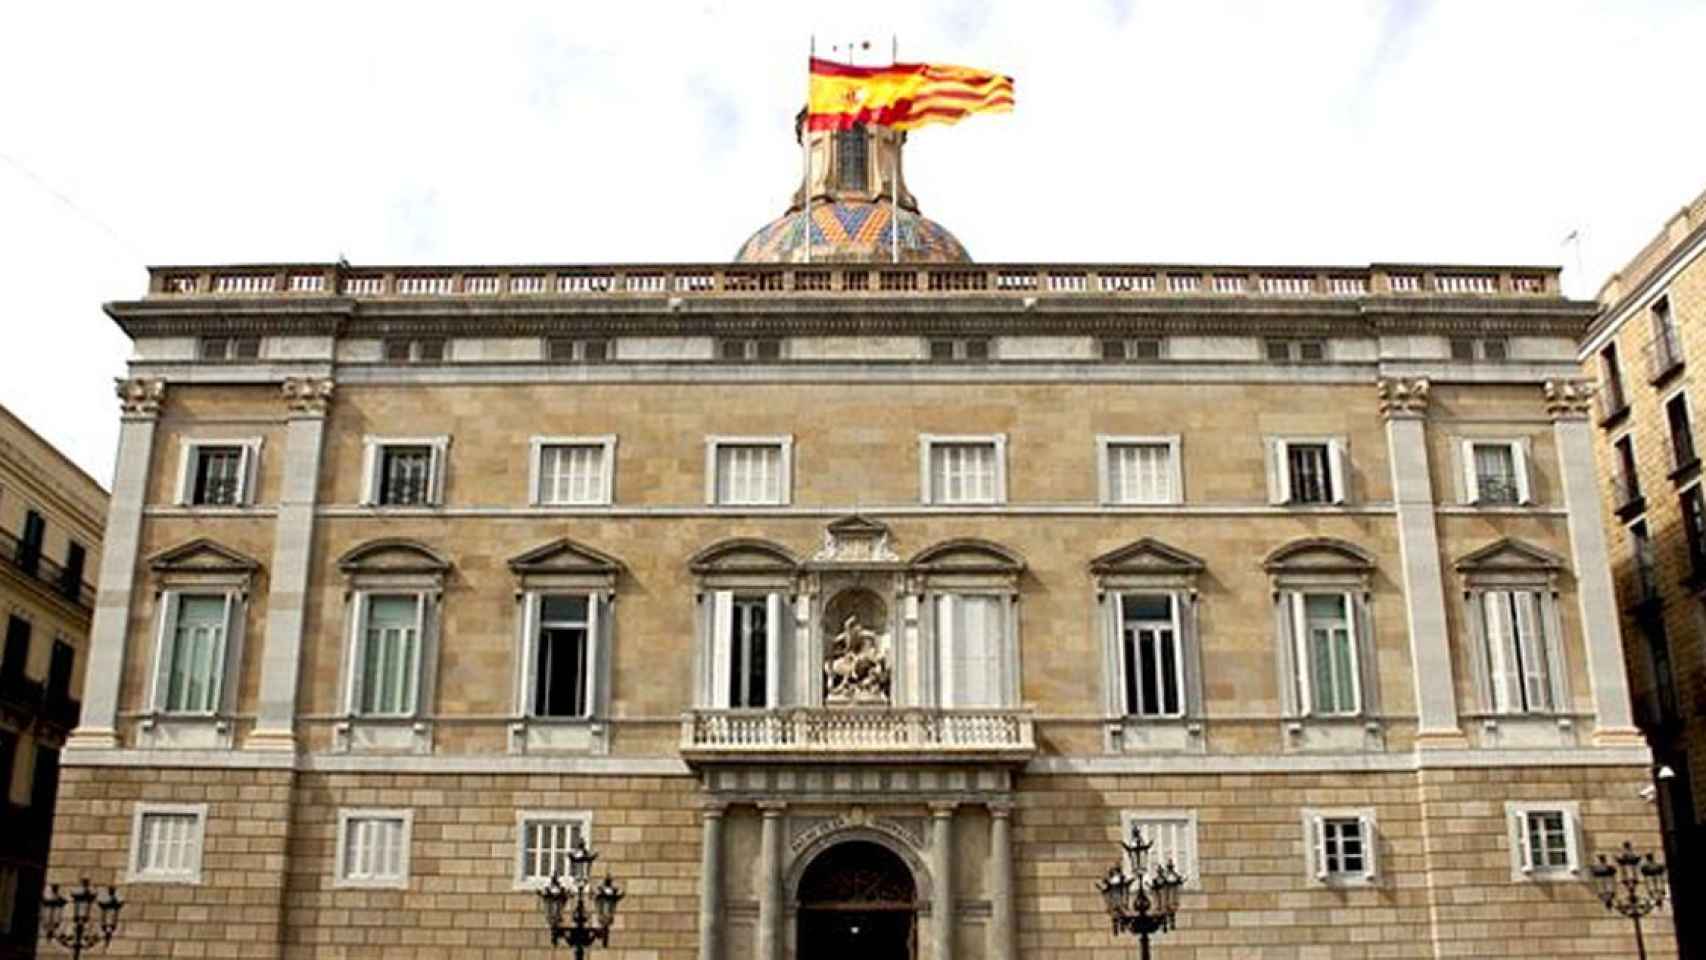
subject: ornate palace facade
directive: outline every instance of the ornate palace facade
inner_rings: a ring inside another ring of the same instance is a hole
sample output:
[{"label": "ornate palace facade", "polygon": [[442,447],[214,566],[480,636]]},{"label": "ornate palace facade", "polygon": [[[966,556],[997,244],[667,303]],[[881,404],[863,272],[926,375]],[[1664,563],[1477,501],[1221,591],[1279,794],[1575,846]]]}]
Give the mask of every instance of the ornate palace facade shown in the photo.
[{"label": "ornate palace facade", "polygon": [[1123,824],[1141,823],[1189,878],[1168,956],[1530,956],[1623,949],[1625,932],[1578,882],[1593,851],[1656,840],[1647,748],[1632,722],[1577,343],[1595,307],[1562,298],[1555,269],[1421,265],[1314,267],[978,264],[898,188],[899,142],[860,132],[814,139],[814,181],[729,264],[379,268],[333,264],[155,268],[146,296],[107,309],[135,341],[83,720],[67,753],[54,868],[127,884],[131,905],[113,954],[311,957],[546,956],[531,888],[584,835],[627,888],[609,954],[634,958],[1091,957],[1117,953],[1096,888]]}]

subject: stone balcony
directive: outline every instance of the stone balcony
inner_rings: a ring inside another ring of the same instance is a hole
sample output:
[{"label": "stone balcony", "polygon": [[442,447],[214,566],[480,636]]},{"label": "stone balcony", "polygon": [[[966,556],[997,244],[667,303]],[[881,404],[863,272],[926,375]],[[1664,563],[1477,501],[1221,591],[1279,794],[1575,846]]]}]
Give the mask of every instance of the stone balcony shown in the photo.
[{"label": "stone balcony", "polygon": [[1031,710],[1015,708],[958,709],[845,707],[814,708],[802,707],[773,710],[693,710],[683,716],[680,750],[689,763],[728,761],[891,761],[913,757],[935,763],[972,762],[1026,762],[1036,751]]}]

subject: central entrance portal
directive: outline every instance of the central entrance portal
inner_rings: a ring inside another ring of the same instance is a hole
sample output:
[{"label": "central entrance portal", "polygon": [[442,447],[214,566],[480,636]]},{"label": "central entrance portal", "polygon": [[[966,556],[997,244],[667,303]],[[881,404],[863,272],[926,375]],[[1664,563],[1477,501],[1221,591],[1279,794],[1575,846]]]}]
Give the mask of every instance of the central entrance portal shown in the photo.
[{"label": "central entrance portal", "polygon": [[802,960],[910,960],[916,956],[915,936],[916,887],[909,868],[900,858],[878,843],[854,840],[838,844],[823,852],[808,866],[800,882],[796,956]]}]

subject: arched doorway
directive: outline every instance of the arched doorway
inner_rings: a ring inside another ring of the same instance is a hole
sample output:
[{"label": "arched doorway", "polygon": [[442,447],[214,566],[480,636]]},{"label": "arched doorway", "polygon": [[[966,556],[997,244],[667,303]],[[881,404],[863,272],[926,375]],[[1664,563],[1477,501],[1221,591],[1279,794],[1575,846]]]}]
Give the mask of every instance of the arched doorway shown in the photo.
[{"label": "arched doorway", "polygon": [[852,840],[830,847],[809,864],[799,882],[796,957],[817,960],[911,960],[916,955],[915,915],[917,894],[912,872],[901,858],[877,842]]}]

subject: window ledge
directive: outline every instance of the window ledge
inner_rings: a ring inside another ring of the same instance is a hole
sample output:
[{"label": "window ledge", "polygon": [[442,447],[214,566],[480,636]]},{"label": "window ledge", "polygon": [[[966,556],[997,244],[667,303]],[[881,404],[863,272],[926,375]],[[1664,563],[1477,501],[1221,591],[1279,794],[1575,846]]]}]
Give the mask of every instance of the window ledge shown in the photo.
[{"label": "window ledge", "polygon": [[522,717],[512,720],[509,725],[508,744],[509,753],[517,755],[537,753],[590,754],[607,754],[609,749],[609,726],[603,719],[591,718]]},{"label": "window ledge", "polygon": [[1620,520],[1627,521],[1645,512],[1646,504],[1644,496],[1637,494],[1615,506],[1614,511]]},{"label": "window ledge", "polygon": [[1629,402],[1625,401],[1615,408],[1606,410],[1598,420],[1598,426],[1608,430],[1614,427],[1629,415],[1631,408]]},{"label": "window ledge", "polygon": [[1206,752],[1206,741],[1202,719],[1195,717],[1149,717],[1137,715],[1127,715],[1108,721],[1108,747],[1110,753],[1183,753],[1198,754]]},{"label": "window ledge", "polygon": [[1384,725],[1381,721],[1358,715],[1327,717],[1320,716],[1292,717],[1283,721],[1282,736],[1286,753],[1311,753],[1315,752],[1340,753],[1385,752]]},{"label": "window ledge", "polygon": [[1692,457],[1687,461],[1678,465],[1668,474],[1668,478],[1674,483],[1679,486],[1691,480],[1698,471],[1701,463],[1700,459],[1697,455]]},{"label": "window ledge", "polygon": [[426,755],[433,751],[433,724],[429,721],[408,717],[402,718],[349,716],[336,723],[333,729],[333,753],[395,753]]}]

